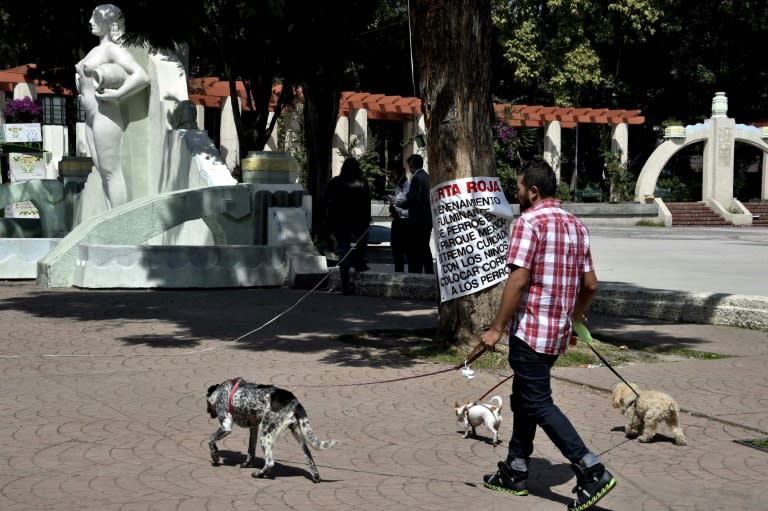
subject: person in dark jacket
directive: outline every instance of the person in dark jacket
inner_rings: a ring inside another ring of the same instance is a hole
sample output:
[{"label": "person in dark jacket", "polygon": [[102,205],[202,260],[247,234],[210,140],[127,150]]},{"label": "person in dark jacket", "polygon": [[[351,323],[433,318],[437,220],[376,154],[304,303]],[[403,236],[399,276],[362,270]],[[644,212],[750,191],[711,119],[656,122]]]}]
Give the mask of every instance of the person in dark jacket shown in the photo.
[{"label": "person in dark jacket", "polygon": [[365,253],[368,241],[368,231],[371,221],[371,196],[368,184],[364,178],[358,161],[353,158],[349,158],[344,161],[339,175],[330,180],[327,190],[327,218],[329,227],[337,242],[337,252],[340,257],[339,264],[342,285],[342,293],[351,294],[350,275],[350,267],[354,266],[357,271],[364,271],[367,267],[365,261]]},{"label": "person in dark jacket", "polygon": [[430,244],[432,227],[432,219],[429,193],[430,189],[430,182],[429,175],[423,168],[423,159],[420,155],[414,154],[407,159],[407,163],[412,176],[410,182],[409,190],[404,201],[397,202],[397,206],[408,211],[409,231],[409,238],[407,246],[408,273],[423,273],[430,274],[434,273]]},{"label": "person in dark jacket", "polygon": [[390,168],[390,177],[395,186],[394,190],[394,194],[390,199],[389,211],[392,218],[390,234],[390,245],[394,262],[395,272],[403,272],[405,269],[406,255],[408,240],[408,211],[396,206],[396,202],[405,200],[410,184],[406,176],[405,170],[401,163],[395,163]]}]

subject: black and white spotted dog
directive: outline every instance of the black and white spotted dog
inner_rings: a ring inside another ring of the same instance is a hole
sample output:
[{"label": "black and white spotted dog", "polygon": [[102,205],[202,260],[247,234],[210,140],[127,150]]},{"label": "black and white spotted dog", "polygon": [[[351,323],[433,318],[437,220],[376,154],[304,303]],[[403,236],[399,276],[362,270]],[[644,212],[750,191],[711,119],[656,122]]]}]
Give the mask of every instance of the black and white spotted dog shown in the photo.
[{"label": "black and white spotted dog", "polygon": [[261,446],[266,459],[263,469],[252,473],[253,478],[269,476],[274,465],[273,446],[280,434],[288,428],[302,447],[314,482],[320,482],[320,476],[309,449],[308,444],[317,449],[325,449],[339,443],[335,440],[320,441],[311,428],[306,411],[293,393],[275,386],[249,383],[240,377],[207,388],[207,411],[213,419],[218,418],[220,424],[218,429],[209,437],[210,454],[214,465],[218,465],[220,460],[216,442],[231,433],[234,423],[241,427],[250,429],[248,455],[241,467],[255,467],[254,455],[257,441]]}]

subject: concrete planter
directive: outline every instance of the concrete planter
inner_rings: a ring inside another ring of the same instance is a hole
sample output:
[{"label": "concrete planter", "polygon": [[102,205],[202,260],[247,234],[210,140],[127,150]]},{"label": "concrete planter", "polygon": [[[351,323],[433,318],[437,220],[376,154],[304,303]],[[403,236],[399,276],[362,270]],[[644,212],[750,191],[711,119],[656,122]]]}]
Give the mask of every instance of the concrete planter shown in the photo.
[{"label": "concrete planter", "polygon": [[685,138],[686,134],[685,133],[685,127],[680,125],[675,125],[673,126],[667,126],[664,131],[664,138]]}]

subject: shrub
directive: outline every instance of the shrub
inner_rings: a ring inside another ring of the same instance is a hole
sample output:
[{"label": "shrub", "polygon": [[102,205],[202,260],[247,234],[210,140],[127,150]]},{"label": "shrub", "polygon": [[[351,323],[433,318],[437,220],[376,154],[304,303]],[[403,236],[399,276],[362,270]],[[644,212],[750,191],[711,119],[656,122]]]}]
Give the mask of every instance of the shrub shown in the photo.
[{"label": "shrub", "polygon": [[634,176],[621,161],[621,155],[610,151],[605,151],[603,154],[606,172],[610,185],[609,202],[615,202],[630,201],[634,200],[634,196],[636,180]]},{"label": "shrub", "polygon": [[7,123],[38,123],[42,121],[42,117],[43,110],[41,105],[33,100],[29,97],[25,97],[20,99],[7,101],[5,105],[5,118]]},{"label": "shrub", "polygon": [[687,184],[678,176],[674,176],[672,177],[659,179],[657,182],[656,187],[662,189],[669,189],[670,191],[668,196],[664,198],[665,202],[687,202],[692,200],[691,187]]}]

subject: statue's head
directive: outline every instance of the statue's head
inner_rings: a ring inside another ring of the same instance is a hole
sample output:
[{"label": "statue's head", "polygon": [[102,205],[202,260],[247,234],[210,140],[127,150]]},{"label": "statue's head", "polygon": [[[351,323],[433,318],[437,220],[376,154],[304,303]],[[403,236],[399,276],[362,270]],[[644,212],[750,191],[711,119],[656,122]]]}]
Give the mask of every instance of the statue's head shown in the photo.
[{"label": "statue's head", "polygon": [[122,10],[118,7],[112,4],[104,4],[96,6],[91,19],[97,26],[102,28],[105,32],[109,34],[109,39],[114,42],[120,42],[125,32],[125,20]]}]

